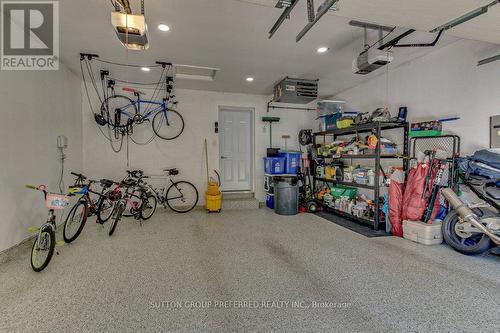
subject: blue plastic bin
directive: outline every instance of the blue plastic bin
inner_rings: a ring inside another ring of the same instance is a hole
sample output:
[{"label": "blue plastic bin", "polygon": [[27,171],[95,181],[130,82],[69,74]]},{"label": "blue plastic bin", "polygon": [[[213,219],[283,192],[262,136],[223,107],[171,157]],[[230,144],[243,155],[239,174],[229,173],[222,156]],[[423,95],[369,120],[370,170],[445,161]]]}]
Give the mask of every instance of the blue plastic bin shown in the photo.
[{"label": "blue plastic bin", "polygon": [[321,131],[332,130],[337,128],[337,120],[339,120],[343,117],[341,112],[337,112],[332,114],[320,116],[321,127]]},{"label": "blue plastic bin", "polygon": [[266,206],[271,209],[274,209],[274,195],[270,194],[268,194],[266,198]]},{"label": "blue plastic bin", "polygon": [[288,174],[292,174],[294,175],[298,173],[302,154],[299,152],[281,152],[280,151],[279,156],[285,158],[285,173]]},{"label": "blue plastic bin", "polygon": [[285,172],[285,160],[287,160],[283,157],[265,157],[264,159],[265,171],[266,174],[284,174]]}]

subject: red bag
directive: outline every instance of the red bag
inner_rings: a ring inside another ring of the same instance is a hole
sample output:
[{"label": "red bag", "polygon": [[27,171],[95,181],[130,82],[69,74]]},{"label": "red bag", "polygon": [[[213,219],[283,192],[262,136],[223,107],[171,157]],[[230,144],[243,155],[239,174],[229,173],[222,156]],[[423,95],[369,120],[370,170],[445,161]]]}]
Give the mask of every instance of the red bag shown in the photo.
[{"label": "red bag", "polygon": [[404,184],[397,182],[392,179],[389,188],[389,216],[390,222],[392,226],[392,234],[399,237],[403,237],[402,221],[403,201],[403,194]]},{"label": "red bag", "polygon": [[426,208],[426,201],[422,197],[423,194],[426,176],[429,169],[429,165],[420,163],[415,167],[410,170],[406,187],[403,198],[403,209],[402,220],[408,220],[417,221],[421,220]]}]

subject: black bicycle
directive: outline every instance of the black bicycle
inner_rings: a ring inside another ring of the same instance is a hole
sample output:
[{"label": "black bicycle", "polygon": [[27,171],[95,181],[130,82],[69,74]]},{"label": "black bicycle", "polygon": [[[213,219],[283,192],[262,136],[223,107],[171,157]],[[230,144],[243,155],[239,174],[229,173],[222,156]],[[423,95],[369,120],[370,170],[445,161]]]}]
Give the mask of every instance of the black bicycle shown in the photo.
[{"label": "black bicycle", "polygon": [[[63,238],[66,243],[70,243],[77,239],[84,227],[88,217],[95,215],[97,216],[97,223],[102,224],[110,219],[114,210],[114,202],[105,194],[114,183],[113,181],[105,179],[98,181],[88,179],[84,175],[71,172],[76,178],[75,183],[69,190],[69,196],[76,196],[80,195],[81,197],[75,205],[71,209],[65,220],[63,231]],[[97,192],[92,189],[92,186],[99,182],[101,186],[101,191]],[[98,196],[97,202],[92,198],[91,193]]]}]

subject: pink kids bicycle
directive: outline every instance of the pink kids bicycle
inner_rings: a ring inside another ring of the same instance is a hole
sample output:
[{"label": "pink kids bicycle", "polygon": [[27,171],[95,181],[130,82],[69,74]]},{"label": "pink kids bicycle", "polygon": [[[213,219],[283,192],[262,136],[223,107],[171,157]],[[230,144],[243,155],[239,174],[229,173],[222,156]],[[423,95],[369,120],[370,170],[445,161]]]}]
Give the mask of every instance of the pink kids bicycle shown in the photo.
[{"label": "pink kids bicycle", "polygon": [[39,272],[46,268],[50,262],[53,255],[56,243],[56,221],[55,210],[64,210],[65,207],[69,205],[70,199],[68,196],[57,194],[49,193],[45,185],[34,186],[30,185],[26,185],[27,188],[43,192],[46,206],[49,210],[48,214],[47,221],[37,229],[38,234],[37,235],[34,242],[31,253],[31,267],[35,272]]}]

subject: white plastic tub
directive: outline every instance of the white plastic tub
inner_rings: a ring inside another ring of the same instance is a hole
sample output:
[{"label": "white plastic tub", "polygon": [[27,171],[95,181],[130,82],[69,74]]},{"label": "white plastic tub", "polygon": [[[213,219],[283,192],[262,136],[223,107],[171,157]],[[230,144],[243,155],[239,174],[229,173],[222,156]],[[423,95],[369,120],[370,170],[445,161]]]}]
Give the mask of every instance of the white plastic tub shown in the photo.
[{"label": "white plastic tub", "polygon": [[428,224],[423,222],[417,221],[409,221],[405,220],[403,223],[403,234],[404,238],[408,239],[415,242],[426,245],[433,245],[442,244],[443,240],[441,228],[441,224]]}]

